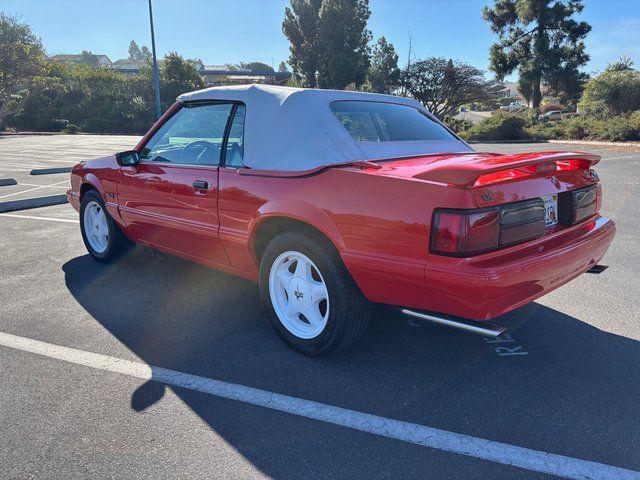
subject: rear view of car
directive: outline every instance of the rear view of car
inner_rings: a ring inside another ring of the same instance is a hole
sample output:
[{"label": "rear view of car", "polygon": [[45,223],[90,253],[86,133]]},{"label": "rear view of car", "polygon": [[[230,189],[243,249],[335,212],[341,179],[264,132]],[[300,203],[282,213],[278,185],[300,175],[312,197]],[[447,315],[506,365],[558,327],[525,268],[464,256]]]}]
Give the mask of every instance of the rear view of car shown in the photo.
[{"label": "rear view of car", "polygon": [[454,182],[468,187],[478,208],[466,209],[435,208],[430,237],[430,252],[426,275],[428,287],[438,299],[429,309],[479,320],[498,316],[533,300],[564,284],[597,264],[605,253],[614,236],[615,226],[612,221],[599,215],[602,199],[602,190],[596,173],[590,168],[600,158],[587,154],[557,152],[486,157],[464,164],[436,167],[423,177]]}]

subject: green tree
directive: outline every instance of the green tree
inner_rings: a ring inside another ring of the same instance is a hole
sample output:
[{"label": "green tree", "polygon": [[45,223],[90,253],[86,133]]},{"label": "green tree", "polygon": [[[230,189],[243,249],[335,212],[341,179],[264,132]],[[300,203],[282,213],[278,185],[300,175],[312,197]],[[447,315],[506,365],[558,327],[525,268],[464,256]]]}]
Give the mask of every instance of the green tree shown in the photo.
[{"label": "green tree", "polygon": [[97,56],[91,52],[86,50],[83,50],[80,55],[79,63],[82,63],[90,65],[96,69],[99,65],[99,60]]},{"label": "green tree", "polygon": [[608,70],[589,81],[586,85],[581,99],[578,105],[580,111],[589,116],[600,117],[629,113],[640,109],[640,72],[632,69],[624,70]]},{"label": "green tree", "polygon": [[141,48],[139,47],[135,40],[131,40],[128,50],[129,58],[130,60],[139,61],[145,61],[151,59],[151,53],[146,45]]},{"label": "green tree", "polygon": [[318,26],[321,57],[321,61],[318,67],[318,87],[323,88],[343,89],[353,83],[356,87],[365,83],[369,60],[369,49],[368,44],[371,39],[371,32],[366,28],[370,13],[368,0],[324,0],[320,9]]},{"label": "green tree", "polygon": [[483,7],[483,18],[491,24],[491,28],[501,39],[490,48],[490,67],[500,81],[518,68],[521,80],[520,84],[530,91],[531,103],[534,108],[538,108],[542,99],[541,86],[543,82],[549,85],[552,90],[566,90],[568,97],[577,97],[576,92],[585,78],[579,79],[578,68],[586,64],[590,57],[585,53],[584,39],[592,27],[587,23],[574,20],[573,15],[583,10],[583,0],[495,0],[493,8]]},{"label": "green tree", "polygon": [[152,91],[149,87],[150,79],[141,74],[125,74],[110,70],[93,67],[89,64],[75,63],[62,64],[48,61],[43,69],[42,75],[34,79],[20,111],[8,118],[10,125],[22,130],[60,131],[70,124],[77,126],[83,131],[101,133],[144,133],[154,121]]},{"label": "green tree", "polygon": [[488,96],[488,85],[484,79],[482,71],[466,63],[433,57],[425,60],[414,61],[409,66],[402,70],[400,80],[402,86],[410,95],[421,103],[436,116],[444,118],[454,115],[460,106],[468,103],[485,101]]},{"label": "green tree", "polygon": [[344,88],[349,84],[361,85],[365,82],[369,61],[369,52],[368,43],[372,37],[366,26],[370,14],[368,0],[291,0],[290,6],[285,9],[285,16],[282,29],[290,42],[290,54],[289,62],[295,75],[300,78],[302,85],[310,87],[333,88]]},{"label": "green tree", "polygon": [[283,61],[281,61],[278,67],[278,72],[287,72],[287,67],[285,62]]},{"label": "green tree", "polygon": [[320,46],[319,41],[319,13],[323,0],[291,0],[290,6],[285,8],[285,14],[282,27],[283,32],[290,42],[290,52],[289,63],[293,72],[300,80],[303,86],[312,87],[317,87],[317,73],[319,65]]},{"label": "green tree", "polygon": [[606,68],[605,72],[619,72],[630,71],[634,70],[633,67],[634,63],[628,56],[623,55],[616,61],[608,64]]},{"label": "green tree", "polygon": [[196,69],[195,61],[191,60],[186,60],[176,52],[171,52],[165,56],[160,73],[160,90],[162,97],[162,103],[164,109],[168,108],[180,94],[202,88],[204,88],[204,83]]},{"label": "green tree", "polygon": [[33,34],[30,27],[17,19],[0,12],[0,126],[4,124],[4,120],[19,109],[22,100],[14,95],[19,87],[28,87],[32,80],[40,74],[44,60],[44,52],[40,39]]},{"label": "green tree", "polygon": [[254,62],[240,62],[238,66],[240,69],[253,71],[259,71],[263,72],[265,71],[270,72],[274,71],[272,67],[265,63],[256,61]]},{"label": "green tree", "polygon": [[390,94],[397,86],[399,81],[400,71],[398,67],[398,56],[393,45],[387,42],[384,36],[379,38],[372,50],[371,61],[367,74],[367,78],[366,89],[369,91]]}]

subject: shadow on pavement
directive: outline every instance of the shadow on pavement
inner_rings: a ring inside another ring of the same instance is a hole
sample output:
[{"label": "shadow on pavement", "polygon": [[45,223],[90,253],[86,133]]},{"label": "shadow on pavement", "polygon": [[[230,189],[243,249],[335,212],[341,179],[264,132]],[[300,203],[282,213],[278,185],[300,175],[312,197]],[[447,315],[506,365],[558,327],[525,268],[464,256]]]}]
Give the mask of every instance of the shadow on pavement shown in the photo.
[{"label": "shadow on pavement", "polygon": [[[351,349],[326,358],[310,359],[294,353],[280,341],[263,315],[256,284],[171,257],[154,257],[145,248],[135,248],[116,265],[97,264],[88,255],[76,258],[63,265],[67,287],[80,304],[124,345],[149,364],[365,412],[526,447],[640,470],[640,390],[636,381],[640,365],[640,342],[602,331],[578,319],[535,303],[503,317],[500,322],[508,327],[514,341],[504,345],[527,354],[499,356],[495,349],[503,344],[491,344],[481,337],[430,325],[415,325],[388,307],[378,308],[367,336]],[[237,407],[237,403],[150,381],[131,393],[131,407],[138,412],[152,407],[169,387],[220,435],[265,474],[278,478],[360,477],[365,478],[424,476],[438,462],[451,462],[449,474],[465,459],[454,455],[438,461],[430,450],[318,423],[311,429],[308,420],[251,406]],[[488,472],[465,472],[465,478],[485,478]],[[519,471],[523,478],[533,478],[532,472]],[[357,475],[349,471],[349,466],[357,466]]]}]

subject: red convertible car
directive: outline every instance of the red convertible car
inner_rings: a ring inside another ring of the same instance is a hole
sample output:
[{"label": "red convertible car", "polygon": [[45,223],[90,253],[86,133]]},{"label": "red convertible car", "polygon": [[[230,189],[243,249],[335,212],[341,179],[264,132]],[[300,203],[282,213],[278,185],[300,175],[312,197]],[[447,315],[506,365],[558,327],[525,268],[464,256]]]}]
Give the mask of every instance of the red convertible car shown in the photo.
[{"label": "red convertible car", "polygon": [[499,335],[505,328],[485,322],[548,293],[598,264],[616,234],[613,221],[599,214],[602,191],[593,168],[600,157],[575,151],[513,154],[477,153],[414,100],[386,95],[252,85],[212,88],[182,95],[132,150],[78,164],[72,169],[69,202],[79,211],[82,236],[89,253],[101,263],[116,258],[129,240],[258,281],[266,313],[280,337],[294,349],[309,355],[321,355],[351,345],[366,330],[372,302],[397,306],[406,315],[487,335]]}]

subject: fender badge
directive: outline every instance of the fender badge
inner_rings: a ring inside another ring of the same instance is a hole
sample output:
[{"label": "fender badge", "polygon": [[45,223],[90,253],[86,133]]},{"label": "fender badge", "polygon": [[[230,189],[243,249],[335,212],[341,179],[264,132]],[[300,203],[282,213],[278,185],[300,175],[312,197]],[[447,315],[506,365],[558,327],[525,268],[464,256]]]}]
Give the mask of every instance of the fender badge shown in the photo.
[{"label": "fender badge", "polygon": [[482,199],[485,201],[489,201],[493,200],[493,195],[492,197],[491,193],[483,193],[482,195]]}]

